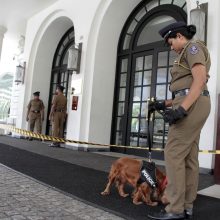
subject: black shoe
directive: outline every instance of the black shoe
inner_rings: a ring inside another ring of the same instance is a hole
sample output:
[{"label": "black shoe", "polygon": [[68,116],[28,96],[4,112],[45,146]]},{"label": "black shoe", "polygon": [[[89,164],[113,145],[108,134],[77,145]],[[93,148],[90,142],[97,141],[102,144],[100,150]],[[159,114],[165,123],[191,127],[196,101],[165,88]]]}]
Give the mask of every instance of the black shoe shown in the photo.
[{"label": "black shoe", "polygon": [[53,143],[48,146],[53,147],[61,148],[59,147],[61,147],[59,143]]},{"label": "black shoe", "polygon": [[57,142],[56,147],[61,148],[61,146],[59,142],[58,144]]},{"label": "black shoe", "polygon": [[185,214],[185,218],[188,219],[193,219],[193,209],[191,208],[187,209],[184,210]]},{"label": "black shoe", "polygon": [[57,144],[56,143],[52,143],[48,146],[51,147],[57,147]]},{"label": "black shoe", "polygon": [[185,213],[176,214],[172,213],[168,213],[164,210],[162,210],[162,211],[158,213],[158,212],[156,213],[148,214],[148,217],[152,219],[161,220],[165,220],[180,219],[184,219],[185,217]]},{"label": "black shoe", "polygon": [[30,136],[28,140],[30,141],[33,141],[33,138],[31,137]]}]

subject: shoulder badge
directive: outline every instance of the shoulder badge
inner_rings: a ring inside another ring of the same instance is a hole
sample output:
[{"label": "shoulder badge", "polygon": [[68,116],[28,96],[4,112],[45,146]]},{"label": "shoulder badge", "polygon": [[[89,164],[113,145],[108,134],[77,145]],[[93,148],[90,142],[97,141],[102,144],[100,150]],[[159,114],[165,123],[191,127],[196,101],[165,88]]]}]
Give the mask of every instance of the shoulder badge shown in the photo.
[{"label": "shoulder badge", "polygon": [[197,54],[199,50],[197,46],[196,45],[192,45],[189,50],[189,52],[193,55]]}]

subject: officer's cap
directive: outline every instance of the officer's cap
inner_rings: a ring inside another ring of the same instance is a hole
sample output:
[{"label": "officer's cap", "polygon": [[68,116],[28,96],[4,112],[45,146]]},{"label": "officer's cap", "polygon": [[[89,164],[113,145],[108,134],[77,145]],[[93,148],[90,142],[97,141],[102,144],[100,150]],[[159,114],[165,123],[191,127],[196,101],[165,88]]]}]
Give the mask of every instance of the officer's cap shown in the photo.
[{"label": "officer's cap", "polygon": [[41,92],[37,91],[32,94],[35,96],[40,96],[40,93]]},{"label": "officer's cap", "polygon": [[187,24],[184,22],[180,21],[178,22],[177,22],[170,24],[163,28],[159,31],[159,33],[164,39],[166,43],[169,37],[173,32],[187,28]]},{"label": "officer's cap", "polygon": [[61,85],[58,84],[57,86],[57,90],[58,89],[62,91],[66,88],[65,87]]}]

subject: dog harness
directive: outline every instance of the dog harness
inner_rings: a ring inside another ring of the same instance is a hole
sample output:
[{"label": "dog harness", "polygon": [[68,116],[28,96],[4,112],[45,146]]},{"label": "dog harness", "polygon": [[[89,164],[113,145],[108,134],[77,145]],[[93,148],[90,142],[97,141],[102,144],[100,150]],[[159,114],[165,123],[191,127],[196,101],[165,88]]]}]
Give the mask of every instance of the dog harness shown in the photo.
[{"label": "dog harness", "polygon": [[153,188],[157,188],[158,184],[157,185],[156,172],[156,167],[154,162],[152,162],[142,161],[142,166],[140,172],[141,174],[139,179],[137,183],[140,184],[144,182],[147,182],[150,187]]}]

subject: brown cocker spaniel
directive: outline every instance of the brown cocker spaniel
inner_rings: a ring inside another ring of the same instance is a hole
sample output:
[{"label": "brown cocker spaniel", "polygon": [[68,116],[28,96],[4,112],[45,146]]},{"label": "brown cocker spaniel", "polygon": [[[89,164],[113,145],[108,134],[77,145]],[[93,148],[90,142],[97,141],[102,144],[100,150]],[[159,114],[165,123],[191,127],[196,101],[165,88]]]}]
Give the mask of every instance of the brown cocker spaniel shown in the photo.
[{"label": "brown cocker spaniel", "polygon": [[155,192],[145,181],[139,184],[138,180],[140,179],[140,172],[142,165],[142,161],[140,160],[124,157],[117,160],[112,164],[108,178],[108,182],[105,189],[101,194],[104,195],[109,195],[111,186],[115,183],[118,190],[120,196],[126,197],[130,194],[124,193],[124,188],[125,184],[131,185],[134,189],[133,194],[132,192],[133,203],[137,205],[142,203],[146,203],[147,205],[156,206],[160,200],[161,202],[166,203],[166,199],[163,195],[165,189],[167,184],[167,179],[163,172],[156,168],[156,177],[158,186]]}]

